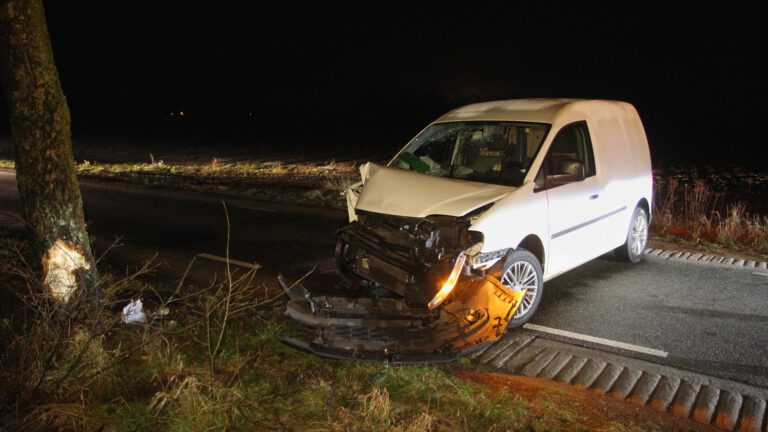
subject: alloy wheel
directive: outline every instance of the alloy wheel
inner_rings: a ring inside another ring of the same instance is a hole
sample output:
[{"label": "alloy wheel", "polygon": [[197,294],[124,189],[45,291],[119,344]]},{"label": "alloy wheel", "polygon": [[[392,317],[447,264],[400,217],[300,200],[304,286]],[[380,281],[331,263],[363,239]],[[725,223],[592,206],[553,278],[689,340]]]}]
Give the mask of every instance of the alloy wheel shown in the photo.
[{"label": "alloy wheel", "polygon": [[504,285],[513,290],[518,291],[527,290],[523,299],[514,316],[515,319],[524,316],[531,309],[538,294],[539,280],[537,273],[533,265],[526,261],[518,261],[511,265],[503,275],[501,281]]}]

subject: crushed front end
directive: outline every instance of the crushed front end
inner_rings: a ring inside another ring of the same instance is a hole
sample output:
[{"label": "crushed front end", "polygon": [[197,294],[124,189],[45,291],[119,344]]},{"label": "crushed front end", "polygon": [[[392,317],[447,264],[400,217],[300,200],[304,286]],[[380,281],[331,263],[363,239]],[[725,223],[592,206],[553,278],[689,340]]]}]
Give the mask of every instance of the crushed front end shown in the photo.
[{"label": "crushed front end", "polygon": [[284,342],[296,348],[332,358],[357,358],[395,362],[451,361],[461,355],[477,350],[499,338],[504,332],[526,292],[510,290],[499,281],[499,272],[507,251],[482,254],[482,234],[470,230],[471,216],[458,217],[437,215],[420,218],[405,217],[358,211],[356,221],[338,231],[336,253],[337,268],[347,282],[332,294],[313,293],[298,283],[290,287],[281,280],[289,298],[286,314],[297,321],[316,330],[313,340],[285,338]]}]

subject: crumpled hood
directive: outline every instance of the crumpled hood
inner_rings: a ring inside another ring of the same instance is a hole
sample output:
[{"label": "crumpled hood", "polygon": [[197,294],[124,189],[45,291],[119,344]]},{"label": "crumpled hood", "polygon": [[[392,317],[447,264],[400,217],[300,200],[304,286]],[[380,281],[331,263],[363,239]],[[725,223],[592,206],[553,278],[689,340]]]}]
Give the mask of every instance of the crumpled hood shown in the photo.
[{"label": "crumpled hood", "polygon": [[356,209],[365,211],[410,217],[424,217],[437,214],[442,215],[461,216],[475,209],[496,201],[517,188],[511,187],[437,177],[396,168],[386,167],[370,163],[360,168],[364,185],[356,204]]}]

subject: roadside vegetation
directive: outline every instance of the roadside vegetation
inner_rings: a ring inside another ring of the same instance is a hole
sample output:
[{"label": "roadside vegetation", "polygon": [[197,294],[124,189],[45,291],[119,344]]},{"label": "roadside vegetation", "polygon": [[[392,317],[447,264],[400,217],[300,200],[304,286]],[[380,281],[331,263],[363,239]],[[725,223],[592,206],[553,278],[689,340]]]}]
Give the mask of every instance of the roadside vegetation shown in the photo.
[{"label": "roadside vegetation", "polygon": [[682,170],[666,173],[654,173],[654,217],[650,228],[653,238],[703,250],[716,254],[721,254],[734,251],[764,259],[768,258],[768,205],[765,198],[768,193],[768,174],[746,173],[740,170],[721,172],[706,169],[701,171],[695,170]]},{"label": "roadside vegetation", "polygon": [[162,161],[151,158],[153,162],[137,164],[99,164],[86,161],[78,165],[78,173],[82,175],[152,185],[156,185],[247,196],[259,199],[303,203],[323,206],[342,207],[345,203],[340,193],[359,178],[357,165],[350,163],[294,164],[245,162],[228,163],[222,162],[215,158],[206,164],[167,164]]},{"label": "roadside vegetation", "polygon": [[[28,251],[18,237],[0,232],[0,308],[3,318],[0,329],[0,430],[96,430],[113,431],[154,430],[200,431],[205,430],[439,431],[571,430],[624,431],[662,430],[656,417],[635,407],[620,409],[592,401],[585,410],[584,397],[595,398],[584,391],[579,398],[533,380],[521,389],[499,384],[499,380],[473,367],[467,360],[450,366],[392,366],[384,364],[328,360],[293,350],[278,342],[278,335],[301,332],[283,319],[283,296],[274,296],[258,281],[257,272],[227,272],[204,287],[187,286],[183,280],[176,286],[152,285],[152,261],[124,276],[100,268],[103,300],[99,305],[71,302],[63,311],[42,294],[34,271],[27,264]],[[143,298],[146,323],[123,324],[121,310],[129,300]]]}]

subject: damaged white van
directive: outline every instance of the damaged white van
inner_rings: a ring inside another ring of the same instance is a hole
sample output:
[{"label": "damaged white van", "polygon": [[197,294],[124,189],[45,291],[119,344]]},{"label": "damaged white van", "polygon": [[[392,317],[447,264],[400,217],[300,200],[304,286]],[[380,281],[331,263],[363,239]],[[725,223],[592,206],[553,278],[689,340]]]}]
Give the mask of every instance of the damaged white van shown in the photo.
[{"label": "damaged white van", "polygon": [[286,342],[298,348],[332,357],[386,358],[392,361],[448,360],[498,339],[508,327],[520,326],[532,317],[542,299],[545,281],[610,251],[634,264],[642,259],[646,245],[652,199],[651,163],[646,136],[636,109],[628,103],[602,100],[524,99],[476,104],[455,109],[427,126],[385,166],[368,163],[361,167],[362,181],[347,191],[350,224],[337,233],[336,259],[340,271],[348,280],[346,291],[338,295],[317,295],[298,285],[289,289],[288,315],[318,331],[311,342],[288,338]]}]

